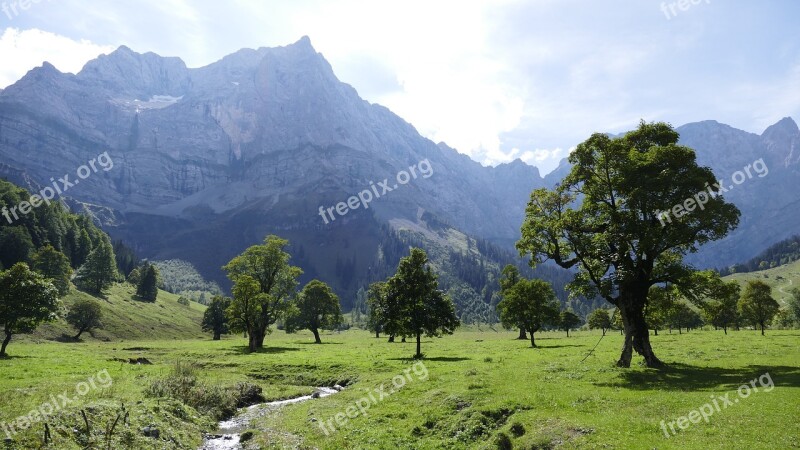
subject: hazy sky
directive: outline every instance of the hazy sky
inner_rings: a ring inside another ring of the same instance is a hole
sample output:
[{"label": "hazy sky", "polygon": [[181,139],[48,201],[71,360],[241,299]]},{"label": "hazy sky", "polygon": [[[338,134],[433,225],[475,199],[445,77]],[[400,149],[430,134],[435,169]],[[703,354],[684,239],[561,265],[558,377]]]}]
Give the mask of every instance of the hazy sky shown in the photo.
[{"label": "hazy sky", "polygon": [[548,173],[572,147],[595,131],[618,132],[633,128],[639,120],[664,120],[677,125],[711,118],[757,134],[784,116],[800,117],[800,2],[795,0],[771,1],[733,0],[620,0],[438,1],[405,1],[143,0],[132,1],[46,0],[0,0],[0,87],[8,86],[46,59],[64,72],[77,72],[86,61],[124,44],[136,51],[181,57],[190,67],[201,67],[241,48],[287,45],[308,34],[315,48],[329,60],[339,78],[355,87],[363,98],[389,107],[434,141],[443,141],[487,165],[520,158]]}]

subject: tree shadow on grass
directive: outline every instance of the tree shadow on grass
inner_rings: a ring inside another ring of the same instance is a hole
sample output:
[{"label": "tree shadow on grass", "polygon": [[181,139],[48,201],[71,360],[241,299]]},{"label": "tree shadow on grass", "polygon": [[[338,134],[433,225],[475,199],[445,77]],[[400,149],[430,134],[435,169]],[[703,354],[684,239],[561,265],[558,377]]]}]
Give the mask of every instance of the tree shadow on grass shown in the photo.
[{"label": "tree shadow on grass", "polygon": [[235,347],[225,353],[228,354],[238,355],[257,354],[273,354],[289,352],[294,351],[300,351],[300,349],[291,347],[265,347],[252,352],[245,345],[240,347]]},{"label": "tree shadow on grass", "polygon": [[[678,363],[671,363],[666,368],[641,370],[631,369],[622,369],[617,381],[605,383],[594,383],[598,386],[626,388],[636,390],[703,391],[717,391],[733,390],[767,373],[776,387],[800,387],[800,367],[752,365],[740,368],[701,367]],[[756,380],[756,386],[760,387],[760,382]]]},{"label": "tree shadow on grass", "polygon": [[326,342],[324,341],[320,343],[316,343],[313,341],[296,341],[295,344],[302,345],[342,345],[345,343],[341,342]]},{"label": "tree shadow on grass", "polygon": [[[426,361],[439,362],[458,362],[471,360],[471,358],[463,357],[424,357],[420,360],[426,363]],[[394,361],[419,361],[413,358],[413,357],[388,358],[387,360]]]},{"label": "tree shadow on grass", "polygon": [[[587,347],[587,345],[570,344],[560,345],[542,345],[537,343],[537,347],[535,348],[542,349],[559,348],[578,347],[580,348]],[[529,346],[528,346],[528,348],[534,348]]]}]

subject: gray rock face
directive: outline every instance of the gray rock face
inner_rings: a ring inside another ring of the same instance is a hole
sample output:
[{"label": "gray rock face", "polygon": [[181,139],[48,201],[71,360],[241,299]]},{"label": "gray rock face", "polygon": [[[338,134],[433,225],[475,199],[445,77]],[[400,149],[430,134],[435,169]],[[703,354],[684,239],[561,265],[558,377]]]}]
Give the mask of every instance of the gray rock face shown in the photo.
[{"label": "gray rock face", "polygon": [[[363,101],[352,87],[339,81],[327,61],[304,38],[294,44],[276,48],[244,49],[203,68],[188,69],[180,59],[136,53],[125,47],[88,63],[78,75],[62,74],[46,62],[0,93],[0,175],[16,179],[27,177],[45,186],[107,150],[115,163],[112,170],[95,173],[67,192],[73,198],[115,210],[110,233],[127,239],[144,257],[188,259],[205,274],[219,280],[219,267],[231,256],[271,232],[308,242],[318,242],[308,234],[323,234],[332,240],[342,228],[357,227],[344,234],[354,238],[371,234],[360,226],[372,227],[398,219],[416,224],[425,212],[464,232],[509,246],[516,240],[530,190],[552,184],[569,169],[566,163],[544,180],[536,169],[519,161],[488,169],[450,148],[422,138],[412,126],[382,106]],[[753,239],[745,248],[719,246],[720,255],[704,253],[698,261],[711,266],[737,262],[798,229],[798,214],[779,216],[779,211],[797,199],[786,183],[796,183],[800,147],[797,127],[791,119],[784,119],[759,137],[711,121],[681,127],[684,142],[698,149],[701,161],[725,175],[763,155],[772,172],[763,180],[750,181],[730,196],[745,211],[767,214],[747,221],[737,239]],[[373,201],[368,210],[357,209],[325,225],[317,208],[333,206],[387,178],[393,187],[397,173],[428,159],[434,174],[428,178],[418,177]],[[307,272],[323,274],[332,270],[329,263],[318,259]]]}]

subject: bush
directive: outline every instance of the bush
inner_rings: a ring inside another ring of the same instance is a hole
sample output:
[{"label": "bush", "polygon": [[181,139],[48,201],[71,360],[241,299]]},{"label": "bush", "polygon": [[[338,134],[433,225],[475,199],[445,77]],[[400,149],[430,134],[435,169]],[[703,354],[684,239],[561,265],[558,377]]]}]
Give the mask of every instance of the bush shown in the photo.
[{"label": "bush", "polygon": [[152,397],[161,397],[174,398],[195,409],[202,414],[210,416],[217,420],[223,420],[233,416],[238,407],[248,406],[264,400],[259,386],[243,382],[227,388],[209,384],[199,380],[196,374],[197,368],[193,363],[185,363],[178,361],[173,368],[172,373],[166,377],[153,381],[145,391],[145,395]]}]

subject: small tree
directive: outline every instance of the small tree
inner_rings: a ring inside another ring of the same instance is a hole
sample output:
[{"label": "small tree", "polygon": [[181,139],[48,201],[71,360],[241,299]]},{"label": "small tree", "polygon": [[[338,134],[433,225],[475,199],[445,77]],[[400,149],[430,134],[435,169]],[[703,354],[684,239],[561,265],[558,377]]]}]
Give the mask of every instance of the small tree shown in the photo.
[{"label": "small tree", "polygon": [[722,283],[714,291],[710,300],[703,305],[703,314],[706,321],[715,327],[722,328],[725,334],[727,334],[727,328],[734,324],[738,323],[738,316],[737,305],[741,289],[738,283],[734,282]]},{"label": "small tree", "polygon": [[140,280],[137,286],[137,296],[144,300],[151,302],[155,302],[157,300],[158,292],[158,281],[159,277],[158,270],[154,264],[146,264],[141,270],[141,275]]},{"label": "small tree", "polygon": [[87,291],[95,295],[102,295],[104,290],[111,286],[117,278],[117,274],[116,263],[112,247],[107,238],[104,237],[96,248],[91,251],[86,261],[79,269],[76,277],[76,281],[78,285]]},{"label": "small tree", "polygon": [[566,331],[568,338],[569,336],[569,330],[580,326],[584,323],[582,319],[576,314],[570,310],[565,310],[561,312],[559,320],[559,325],[560,329]]},{"label": "small tree", "polygon": [[79,339],[83,332],[87,332],[91,333],[93,329],[102,328],[102,311],[100,305],[96,301],[89,299],[80,299],[73,304],[66,317],[66,321],[76,329],[77,333],[74,337],[75,341]]},{"label": "small tree", "polygon": [[522,324],[530,336],[531,346],[536,348],[534,334],[546,325],[557,325],[559,318],[559,305],[552,287],[546,282],[538,279],[532,280],[523,279],[508,291],[507,295],[498,305],[498,310],[506,316],[505,323],[509,322]]},{"label": "small tree", "polygon": [[412,248],[409,256],[402,258],[399,264],[396,274],[390,278],[387,284],[387,304],[397,306],[400,312],[399,316],[402,321],[397,331],[416,337],[416,351],[415,358],[422,358],[421,347],[421,338],[423,334],[429,337],[451,334],[461,324],[455,313],[455,307],[451,299],[438,289],[437,277],[428,265],[427,255],[422,249]]},{"label": "small tree", "polygon": [[375,337],[379,338],[385,322],[386,304],[386,282],[381,281],[370,284],[367,294],[367,301],[368,319],[367,326],[369,330],[375,332]]},{"label": "small tree", "polygon": [[775,299],[771,296],[771,287],[765,283],[759,280],[747,282],[738,304],[739,311],[743,318],[753,324],[756,328],[760,327],[762,336],[764,333],[765,327],[770,324],[773,318],[779,309],[779,305]]},{"label": "small tree", "polygon": [[[500,280],[499,279],[500,289],[499,293],[502,299],[516,283],[517,284],[522,278],[517,267],[513,265],[509,264],[503,268]],[[519,333],[518,340],[527,340],[526,331],[524,327],[520,324],[516,324],[519,328]]]},{"label": "small tree", "polygon": [[800,326],[800,288],[793,288],[790,292],[792,296],[788,301],[788,308],[790,317],[792,317],[794,322]]},{"label": "small tree", "polygon": [[611,319],[609,315],[608,310],[603,308],[598,308],[591,313],[588,318],[588,325],[590,329],[602,329],[602,335],[604,336],[607,330],[611,328]]},{"label": "small tree", "polygon": [[58,307],[57,290],[53,284],[38,273],[31,271],[26,263],[17,263],[8,270],[0,272],[0,322],[3,326],[5,337],[0,348],[0,357],[6,356],[6,347],[14,334],[27,333],[33,332],[40,323],[55,319]]},{"label": "small tree", "polygon": [[47,245],[38,250],[34,255],[32,259],[33,260],[32,269],[40,273],[46,278],[51,280],[53,284],[57,289],[60,296],[64,296],[69,292],[70,286],[70,278],[72,271],[69,259],[63,254],[50,245]]},{"label": "small tree", "polygon": [[293,303],[292,312],[287,320],[287,331],[291,332],[296,329],[308,329],[314,334],[315,343],[321,344],[319,329],[334,329],[343,322],[339,298],[326,283],[317,280],[313,280],[305,285]]},{"label": "small tree", "polygon": [[228,320],[226,316],[226,310],[231,306],[231,299],[216,295],[215,294],[204,314],[202,322],[202,331],[213,332],[213,340],[220,340],[222,334],[229,334]]},{"label": "small tree", "polygon": [[658,336],[658,331],[666,326],[670,326],[670,318],[675,305],[675,297],[678,295],[674,288],[670,287],[654,286],[650,288],[648,295],[648,304],[645,311],[645,317],[648,327],[654,331],[654,335]]}]

